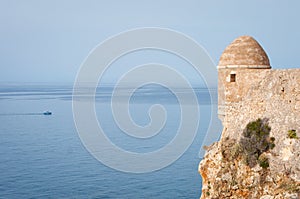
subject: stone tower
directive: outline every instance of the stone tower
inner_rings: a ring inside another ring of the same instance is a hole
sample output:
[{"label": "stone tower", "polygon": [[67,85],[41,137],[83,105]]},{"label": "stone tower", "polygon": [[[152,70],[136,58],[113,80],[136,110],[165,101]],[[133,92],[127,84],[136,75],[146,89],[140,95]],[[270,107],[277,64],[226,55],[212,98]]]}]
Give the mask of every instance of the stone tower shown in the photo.
[{"label": "stone tower", "polygon": [[255,39],[249,36],[241,36],[236,39],[228,46],[226,48],[220,58],[218,66],[218,115],[222,122],[224,122],[224,118],[226,114],[228,108],[230,108],[233,103],[237,103],[243,99],[248,92],[249,88],[257,81],[260,81],[261,73],[265,73],[271,69],[270,63],[267,55],[265,51]]}]

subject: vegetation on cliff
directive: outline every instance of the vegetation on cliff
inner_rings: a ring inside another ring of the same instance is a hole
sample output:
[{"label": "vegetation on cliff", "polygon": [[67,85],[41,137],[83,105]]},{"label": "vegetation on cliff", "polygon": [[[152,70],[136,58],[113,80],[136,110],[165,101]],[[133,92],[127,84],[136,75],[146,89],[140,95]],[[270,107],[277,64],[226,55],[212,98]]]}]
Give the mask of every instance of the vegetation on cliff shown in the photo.
[{"label": "vegetation on cliff", "polygon": [[[266,196],[277,195],[279,196],[274,198],[289,198],[298,197],[298,193],[300,193],[300,183],[295,181],[287,169],[282,173],[271,173],[269,158],[272,156],[272,149],[276,149],[275,142],[275,138],[270,136],[271,128],[269,125],[267,118],[262,119],[258,118],[258,119],[247,124],[239,139],[227,137],[223,138],[208,149],[208,155],[203,163],[200,164],[200,171],[203,178],[203,182],[204,186],[202,188],[203,193],[201,198],[259,198],[262,196]],[[290,138],[296,138],[293,133]]]},{"label": "vegetation on cliff", "polygon": [[241,154],[243,158],[244,161],[248,166],[253,167],[257,164],[258,164],[263,168],[269,167],[268,158],[262,153],[266,152],[275,147],[275,138],[270,136],[271,127],[268,124],[268,120],[267,118],[261,119],[260,118],[255,121],[248,123],[242,135],[243,135],[240,140],[239,145],[241,148]]}]

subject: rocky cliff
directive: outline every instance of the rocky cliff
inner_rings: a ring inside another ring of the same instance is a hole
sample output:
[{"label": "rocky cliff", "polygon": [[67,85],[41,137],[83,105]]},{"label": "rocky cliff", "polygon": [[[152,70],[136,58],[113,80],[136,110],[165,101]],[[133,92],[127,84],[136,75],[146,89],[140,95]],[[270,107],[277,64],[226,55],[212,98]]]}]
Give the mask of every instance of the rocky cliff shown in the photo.
[{"label": "rocky cliff", "polygon": [[222,110],[223,114],[222,119],[224,129],[223,129],[221,140],[207,147],[206,155],[199,165],[199,171],[202,177],[203,182],[201,199],[216,198],[259,198],[263,199],[296,198],[300,198],[300,81],[300,69],[274,70],[266,70],[258,69],[254,72],[250,69],[241,69],[236,73],[237,83],[225,85],[222,81],[226,79],[227,73],[230,70],[219,71],[219,79],[222,89],[219,88],[219,92],[223,92],[224,98]]}]

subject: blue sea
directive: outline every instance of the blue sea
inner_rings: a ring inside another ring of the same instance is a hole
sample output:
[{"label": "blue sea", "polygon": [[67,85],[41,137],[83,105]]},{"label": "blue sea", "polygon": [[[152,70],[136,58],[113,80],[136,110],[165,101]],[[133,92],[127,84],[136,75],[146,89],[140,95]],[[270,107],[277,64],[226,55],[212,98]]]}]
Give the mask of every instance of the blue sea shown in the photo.
[{"label": "blue sea", "polygon": [[[167,167],[153,172],[137,174],[118,171],[106,166],[94,158],[87,150],[81,142],[74,123],[72,109],[72,85],[44,84],[8,84],[0,84],[0,194],[0,198],[144,198],[199,198],[201,194],[201,177],[198,172],[198,165],[200,161],[199,151],[210,120],[210,107],[212,102],[209,97],[207,89],[199,88],[192,89],[196,92],[201,113],[198,131],[193,143],[179,159]],[[130,151],[143,153],[162,148],[176,133],[180,121],[180,108],[175,96],[166,88],[158,86],[146,86],[136,90],[130,101],[130,112],[134,121],[141,126],[149,123],[148,109],[153,104],[160,104],[165,107],[168,116],[165,126],[159,134],[152,139],[135,139],[122,133],[114,121],[110,109],[111,94],[113,89],[110,85],[97,88],[95,107],[98,118],[111,141],[120,147]],[[177,88],[182,92],[191,92],[191,89]],[[53,115],[43,115],[43,111],[51,111]],[[120,164],[126,164],[126,160],[120,159]],[[126,88],[124,88],[124,95],[126,95]]]}]

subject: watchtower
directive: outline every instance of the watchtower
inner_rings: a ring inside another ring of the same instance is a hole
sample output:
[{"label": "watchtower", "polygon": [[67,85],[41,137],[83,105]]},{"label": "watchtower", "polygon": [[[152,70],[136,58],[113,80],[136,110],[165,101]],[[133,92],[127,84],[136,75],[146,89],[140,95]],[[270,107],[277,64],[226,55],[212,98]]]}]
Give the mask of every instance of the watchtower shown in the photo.
[{"label": "watchtower", "polygon": [[266,72],[271,69],[269,59],[266,53],[259,43],[253,38],[249,36],[241,36],[236,39],[229,45],[225,49],[220,58],[218,66],[218,114],[223,123],[226,113],[226,109],[231,107],[232,103],[236,103],[240,101],[244,98],[252,84],[253,84],[260,80],[258,73]]}]

